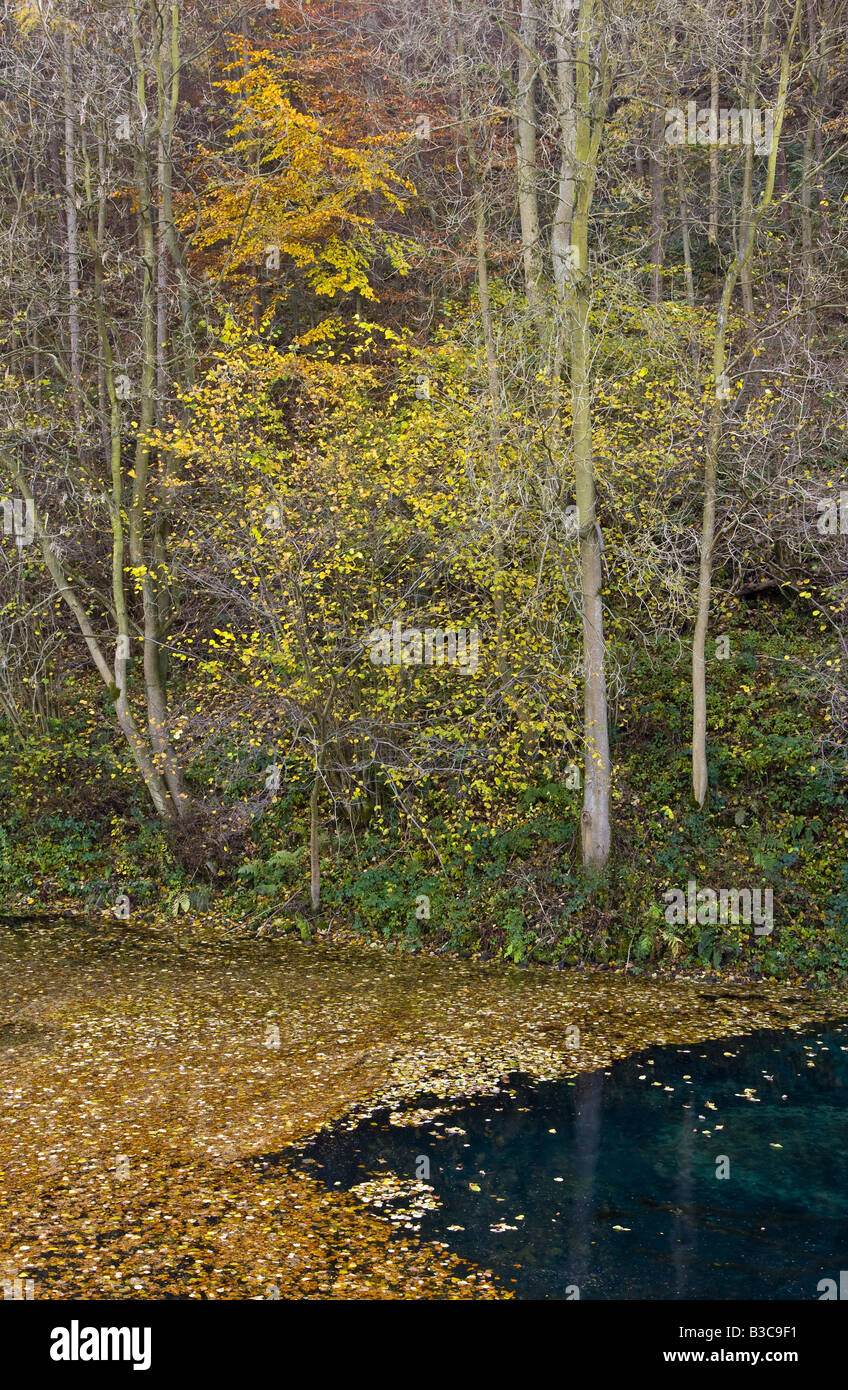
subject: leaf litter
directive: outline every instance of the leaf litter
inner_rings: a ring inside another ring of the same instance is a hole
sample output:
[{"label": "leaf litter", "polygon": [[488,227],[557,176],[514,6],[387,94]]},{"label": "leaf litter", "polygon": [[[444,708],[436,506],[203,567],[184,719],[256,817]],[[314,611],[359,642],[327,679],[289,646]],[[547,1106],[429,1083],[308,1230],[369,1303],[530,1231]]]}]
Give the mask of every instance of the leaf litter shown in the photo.
[{"label": "leaf litter", "polygon": [[61,922],[0,936],[0,1278],[32,1278],[35,1298],[252,1299],[277,1298],[509,1298],[491,1272],[459,1260],[442,1243],[418,1238],[417,1220],[437,1199],[428,1185],[385,1176],[355,1192],[330,1191],[299,1168],[294,1155],[317,1131],[340,1123],[351,1127],[388,1106],[397,1124],[440,1121],[463,1098],[494,1094],[516,1071],[536,1080],[567,1078],[655,1045],[696,1043],[778,1026],[799,1029],[845,1012],[838,998],[774,984],[723,989],[720,1005],[693,980],[650,981],[600,973],[548,971],[388,953],[354,945],[200,938],[186,951],[151,933],[107,932]]}]

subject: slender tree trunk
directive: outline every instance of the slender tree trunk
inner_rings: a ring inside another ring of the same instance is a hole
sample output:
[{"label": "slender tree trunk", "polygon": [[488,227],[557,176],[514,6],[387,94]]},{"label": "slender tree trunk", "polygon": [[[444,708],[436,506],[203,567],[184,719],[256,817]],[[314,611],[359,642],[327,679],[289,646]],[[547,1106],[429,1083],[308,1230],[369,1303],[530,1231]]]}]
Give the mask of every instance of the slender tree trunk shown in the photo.
[{"label": "slender tree trunk", "polygon": [[139,200],[140,235],[144,278],[141,309],[142,331],[142,368],[133,496],[129,517],[130,558],[136,573],[140,574],[143,620],[143,669],[149,733],[155,762],[169,789],[179,816],[184,815],[188,805],[188,797],[183,784],[182,772],[170,741],[167,701],[160,662],[160,644],[159,611],[153,572],[146,562],[143,536],[150,463],[150,449],[147,441],[155,420],[156,340],[155,295],[155,239],[149,181],[139,158],[137,169]]},{"label": "slender tree trunk", "polygon": [[[715,529],[716,491],[721,422],[721,404],[716,394],[712,403],[705,469],[696,621],[693,637],[692,663],[693,699],[693,793],[699,807],[705,803],[708,785],[708,774],[706,744],[706,643],[709,621]],[[724,368],[724,332],[717,329],[714,347],[714,372],[720,375]]]},{"label": "slender tree trunk", "polygon": [[803,294],[805,299],[809,299],[813,264],[813,231],[811,207],[812,184],[815,141],[815,116],[811,105],[808,114],[803,151],[802,180],[800,193],[801,215],[801,243]]},{"label": "slender tree trunk", "polygon": [[[102,283],[102,262],[101,255],[105,239],[107,200],[106,182],[107,172],[107,143],[104,125],[101,119],[98,123],[97,134],[98,184],[97,193],[97,218],[96,233],[89,232],[89,243],[94,235],[95,263]],[[99,420],[101,428],[101,440],[104,456],[108,459],[110,455],[110,406],[107,393],[105,360],[102,353],[97,354]],[[87,189],[89,200],[91,200],[90,174],[86,162],[86,170],[88,177]],[[99,308],[96,312],[99,320]]]},{"label": "slender tree trunk", "polygon": [[72,41],[71,30],[67,27],[64,36],[64,86],[65,108],[64,135],[66,228],[67,238],[67,273],[69,300],[69,312],[68,323],[73,405],[77,435],[81,432],[80,397],[81,381],[80,325],[79,304],[80,285],[79,276],[79,242],[76,181],[75,137],[73,105],[74,87]]},{"label": "slender tree trunk", "polygon": [[320,888],[321,884],[320,875],[319,838],[318,803],[320,780],[320,776],[317,770],[310,797],[310,892],[311,906],[313,914],[318,912],[320,904]]},{"label": "slender tree trunk", "polygon": [[649,165],[651,186],[651,228],[650,232],[651,272],[651,303],[658,306],[662,301],[662,269],[664,257],[663,239],[664,223],[664,191],[663,162],[665,122],[663,108],[657,104],[652,119]]},{"label": "slender tree trunk", "polygon": [[159,197],[156,240],[156,407],[157,424],[161,427],[164,421],[168,384],[167,354],[169,338],[167,242],[164,221],[164,208],[161,194],[165,177],[165,161],[163,141],[161,137],[158,143],[157,174],[157,186]]},{"label": "slender tree trunk", "polygon": [[[741,197],[740,216],[740,239],[744,241],[748,238],[753,208],[753,165],[754,157],[753,144],[746,146]],[[754,257],[749,257],[741,268],[739,277],[743,309],[745,315],[749,322],[753,319],[754,310],[752,265]],[[749,108],[753,117],[753,107]]]},{"label": "slender tree trunk", "polygon": [[589,219],[593,197],[598,154],[609,89],[609,76],[603,64],[602,84],[592,108],[593,77],[597,61],[591,45],[594,0],[581,0],[576,49],[576,165],[578,172],[571,242],[571,278],[568,297],[571,334],[571,375],[572,435],[578,520],[583,637],[584,715],[584,794],[581,820],[583,864],[601,870],[607,862],[610,848],[610,765],[602,585],[602,537],[597,517],[592,430],[590,325],[591,281],[588,247]]},{"label": "slender tree trunk", "polygon": [[526,294],[534,317],[541,324],[543,310],[541,282],[542,262],[537,184],[537,145],[535,92],[536,68],[532,57],[536,43],[537,19],[534,0],[521,0],[521,38],[526,48],[519,48],[516,114],[516,152],[518,195]]},{"label": "slender tree trunk", "polygon": [[737,254],[726,274],[716,320],[713,348],[713,371],[716,384],[716,393],[712,404],[706,456],[697,607],[692,653],[693,710],[692,775],[694,799],[700,808],[705,804],[708,787],[706,696],[706,644],[709,622],[715,531],[717,474],[721,437],[722,406],[717,387],[726,372],[727,320],[734,289],[741,270],[752,254],[758,226],[772,199],[776,174],[777,152],[785,113],[789,78],[789,59],[799,21],[802,0],[796,0],[794,14],[781,56],[780,76],[774,120],[773,142],[768,162],[764,189],[741,240]]},{"label": "slender tree trunk", "polygon": [[823,225],[827,224],[827,201],[823,175],[823,140],[822,127],[826,102],[828,78],[828,24],[821,22],[817,0],[807,0],[807,12],[810,47],[811,76],[814,86],[813,108],[815,113],[814,130],[814,142],[817,178],[816,190],[819,216]]},{"label": "slender tree trunk", "polygon": [[[574,295],[571,362],[574,466],[578,517],[583,629],[584,721],[584,798],[581,822],[583,862],[588,866],[603,868],[610,850],[610,766],[603,615],[601,538],[597,519],[592,444],[589,315],[589,296],[586,288],[577,287]],[[582,232],[578,225],[575,236],[579,238]]]},{"label": "slender tree trunk", "polygon": [[564,358],[567,317],[567,293],[571,278],[571,234],[575,194],[576,124],[574,81],[574,59],[572,33],[572,10],[563,0],[554,0],[553,27],[556,61],[555,97],[559,135],[559,163],[558,182],[551,234],[551,253],[554,288],[553,362],[552,367],[552,418],[555,430],[559,431],[561,379]]},{"label": "slender tree trunk", "polygon": [[[714,141],[710,149],[710,181],[708,237],[711,244],[716,245],[718,240],[719,167],[719,145]],[[717,67],[713,67],[710,74],[711,86],[711,94],[710,98],[712,129],[717,132],[719,120],[719,76]]]},{"label": "slender tree trunk", "polygon": [[173,162],[172,139],[179,92],[180,57],[179,52],[180,18],[178,0],[172,0],[169,13],[169,25],[166,35],[166,56],[162,78],[164,117],[162,123],[162,145],[163,159],[161,169],[160,196],[162,212],[162,228],[172,264],[175,270],[179,296],[179,315],[182,351],[181,366],[184,386],[188,389],[195,384],[196,373],[195,346],[191,312],[192,308],[190,284],[177,233],[173,209]]},{"label": "slender tree trunk", "polygon": [[682,159],[679,146],[675,150],[676,173],[679,213],[681,225],[681,232],[684,260],[684,273],[687,303],[690,309],[695,309],[695,292],[691,253],[689,213]]},{"label": "slender tree trunk", "polygon": [[154,761],[169,790],[178,817],[184,816],[190,804],[181,769],[170,739],[168,706],[160,659],[161,640],[155,574],[145,559],[144,530],[151,460],[149,437],[156,419],[157,334],[156,297],[156,236],[149,160],[153,149],[158,149],[164,123],[167,117],[162,69],[161,37],[156,40],[154,62],[157,75],[158,117],[151,131],[144,130],[146,107],[143,63],[134,6],[130,0],[131,32],[136,65],[136,93],[139,125],[135,140],[135,174],[139,237],[143,275],[140,311],[142,361],[132,500],[129,510],[129,547],[131,563],[140,580],[143,618],[143,667],[148,726]]},{"label": "slender tree trunk", "polygon": [[[489,287],[488,263],[486,249],[486,217],[483,182],[479,168],[474,141],[465,72],[461,68],[459,96],[461,127],[469,171],[473,212],[478,294],[485,353],[488,396],[488,418],[492,465],[490,518],[492,531],[494,558],[493,600],[496,622],[496,657],[499,671],[504,678],[508,677],[504,648],[503,545],[501,511],[501,438],[499,414],[501,388]],[[462,66],[465,55],[463,35],[460,29],[457,35],[457,53]]]},{"label": "slender tree trunk", "polygon": [[570,280],[571,225],[574,205],[575,183],[576,119],[574,103],[574,59],[570,33],[571,9],[561,0],[555,0],[554,17],[554,30],[556,61],[557,118],[559,130],[560,154],[557,196],[552,225],[552,266],[554,282],[558,298],[563,299]]},{"label": "slender tree trunk", "polygon": [[791,223],[791,214],[788,197],[788,175],[785,149],[782,145],[778,151],[777,172],[777,181],[780,198],[779,211],[780,220],[784,227],[788,227]]},{"label": "slender tree trunk", "polygon": [[[740,230],[742,239],[747,240],[753,209],[753,179],[755,158],[753,136],[758,84],[761,70],[767,54],[771,36],[771,9],[770,0],[766,0],[763,16],[759,54],[745,64],[744,83],[745,97],[751,125],[751,138],[746,148],[741,203]],[[753,287],[753,253],[744,262],[740,270],[740,285],[744,312],[749,322],[753,319],[754,310]],[[753,19],[746,4],[745,15],[745,33],[751,33],[751,47],[753,47]]]}]

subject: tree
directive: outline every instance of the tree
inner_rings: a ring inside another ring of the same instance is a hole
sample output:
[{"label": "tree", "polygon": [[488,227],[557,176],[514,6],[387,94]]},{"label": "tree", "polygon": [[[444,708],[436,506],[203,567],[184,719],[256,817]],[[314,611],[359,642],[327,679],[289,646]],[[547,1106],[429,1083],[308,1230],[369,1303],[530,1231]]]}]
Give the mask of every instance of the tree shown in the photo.
[{"label": "tree", "polygon": [[[793,15],[781,50],[779,79],[774,119],[774,129],[763,188],[757,203],[743,219],[739,247],[725,274],[715,321],[712,358],[714,389],[706,450],[697,607],[692,646],[693,728],[692,739],[692,776],[694,799],[700,807],[704,805],[708,788],[706,683],[706,642],[709,620],[715,538],[716,488],[722,434],[723,402],[726,398],[728,375],[727,346],[727,321],[734,289],[741,273],[749,264],[754,253],[756,232],[773,197],[778,147],[786,109],[790,70],[790,57],[801,13],[801,0],[796,0]],[[770,8],[767,2],[764,19],[762,50],[766,50],[770,27]]]}]

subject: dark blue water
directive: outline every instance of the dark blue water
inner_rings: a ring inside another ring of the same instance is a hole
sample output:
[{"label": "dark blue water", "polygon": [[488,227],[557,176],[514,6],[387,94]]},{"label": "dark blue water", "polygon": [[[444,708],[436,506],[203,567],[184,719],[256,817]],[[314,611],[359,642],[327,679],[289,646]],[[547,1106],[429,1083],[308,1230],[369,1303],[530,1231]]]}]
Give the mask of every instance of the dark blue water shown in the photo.
[{"label": "dark blue water", "polygon": [[[440,1204],[430,1212],[390,1198],[379,1210],[426,1240],[442,1240],[456,1255],[491,1269],[521,1298],[600,1299],[819,1299],[818,1281],[848,1270],[848,1033],[839,1031],[771,1032],[685,1048],[655,1048],[570,1082],[528,1084],[520,1077],[505,1078],[499,1095],[460,1104],[427,1123],[398,1128],[382,1111],[352,1129],[327,1132],[305,1150],[305,1170],[342,1189],[394,1175],[404,1184],[423,1178]],[[436,1108],[446,1103],[424,1096],[412,1108]]]}]

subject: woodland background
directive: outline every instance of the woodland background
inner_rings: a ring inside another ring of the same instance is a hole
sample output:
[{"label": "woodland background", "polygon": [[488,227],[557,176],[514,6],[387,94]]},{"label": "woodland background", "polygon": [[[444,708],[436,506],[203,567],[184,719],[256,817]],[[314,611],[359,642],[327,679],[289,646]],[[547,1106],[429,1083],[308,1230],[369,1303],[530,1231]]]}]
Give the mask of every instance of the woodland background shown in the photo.
[{"label": "woodland background", "polygon": [[[6,532],[0,545],[0,845],[5,903],[19,911],[72,904],[108,911],[123,894],[134,917],[208,915],[264,933],[346,931],[398,945],[538,962],[717,967],[820,979],[848,973],[848,818],[845,804],[848,346],[848,6],[841,0],[394,0],[254,0],[7,0],[0,8],[0,479]],[[699,885],[772,887],[776,930],[756,941],[747,926],[666,926],[662,893],[695,877]],[[479,629],[479,668],[372,664],[367,634],[399,620],[405,628]],[[773,112],[771,152],[710,139],[710,113]],[[666,114],[693,101],[706,139],[670,144]]]}]

